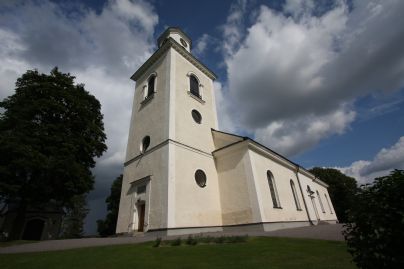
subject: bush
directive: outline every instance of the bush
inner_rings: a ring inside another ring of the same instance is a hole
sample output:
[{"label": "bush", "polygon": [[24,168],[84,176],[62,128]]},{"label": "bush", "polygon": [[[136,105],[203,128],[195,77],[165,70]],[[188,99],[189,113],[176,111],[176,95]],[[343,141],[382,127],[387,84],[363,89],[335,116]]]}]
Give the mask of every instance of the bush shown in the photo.
[{"label": "bush", "polygon": [[171,241],[170,245],[173,246],[180,246],[182,241],[181,242],[181,238],[178,238],[176,239],[172,241]]},{"label": "bush", "polygon": [[360,192],[356,195],[356,201],[349,213],[349,223],[345,225],[346,229],[344,233],[348,246],[349,252],[353,255],[353,259],[359,268],[367,269],[380,268],[404,268],[404,254],[402,244],[404,241],[404,170],[395,170],[388,176],[377,178],[372,185],[361,186]]},{"label": "bush", "polygon": [[156,237],[155,243],[154,241],[153,247],[159,247],[162,241],[162,240],[159,236],[157,239]]},{"label": "bush", "polygon": [[186,241],[186,244],[189,245],[193,246],[197,244],[198,242],[198,240],[194,238],[190,235],[189,235]]}]

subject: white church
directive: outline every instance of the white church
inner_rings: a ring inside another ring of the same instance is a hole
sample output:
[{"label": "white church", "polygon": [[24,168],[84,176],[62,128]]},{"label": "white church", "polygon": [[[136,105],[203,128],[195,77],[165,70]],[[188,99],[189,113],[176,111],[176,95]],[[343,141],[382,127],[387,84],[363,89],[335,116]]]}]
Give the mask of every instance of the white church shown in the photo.
[{"label": "white church", "polygon": [[180,28],[168,28],[158,39],[158,49],[131,77],[136,83],[127,149],[116,234],[135,234],[145,232],[157,232],[163,235],[175,235],[237,230],[248,231],[269,231],[284,228],[315,225],[321,222],[336,223],[337,218],[327,190],[327,185],[302,167],[268,148],[249,138],[219,131],[213,83],[217,76],[191,54],[192,41]]}]

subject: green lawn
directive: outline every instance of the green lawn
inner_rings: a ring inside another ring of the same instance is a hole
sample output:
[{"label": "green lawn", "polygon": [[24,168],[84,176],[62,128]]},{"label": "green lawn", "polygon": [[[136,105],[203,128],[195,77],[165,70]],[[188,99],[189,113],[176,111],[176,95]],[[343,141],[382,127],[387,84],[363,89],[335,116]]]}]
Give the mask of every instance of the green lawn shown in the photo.
[{"label": "green lawn", "polygon": [[346,249],[345,242],[299,239],[273,238],[249,238],[247,243],[199,245],[194,246],[184,245],[153,248],[153,242],[141,244],[86,248],[62,251],[21,254],[0,254],[0,268],[22,268],[32,269],[39,268],[44,269],[49,268],[53,269],[64,268],[156,268],[160,269],[169,268],[241,268],[245,269],[258,268],[297,268],[301,269],[306,268],[312,269],[325,268],[357,268],[350,262],[351,258]]}]

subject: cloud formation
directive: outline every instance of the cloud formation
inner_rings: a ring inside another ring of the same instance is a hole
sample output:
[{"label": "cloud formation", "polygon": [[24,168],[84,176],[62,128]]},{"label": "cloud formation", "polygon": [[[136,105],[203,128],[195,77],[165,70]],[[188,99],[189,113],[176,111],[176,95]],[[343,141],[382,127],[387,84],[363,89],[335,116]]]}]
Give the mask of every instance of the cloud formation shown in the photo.
[{"label": "cloud formation", "polygon": [[322,10],[311,1],[286,1],[282,11],[275,11],[265,6],[260,7],[250,28],[239,22],[248,15],[242,9],[231,12],[224,27],[223,35],[226,41],[223,47],[228,76],[228,90],[226,100],[232,103],[227,112],[233,122],[225,124],[236,129],[246,129],[253,130],[257,140],[274,149],[289,156],[303,152],[328,136],[345,132],[355,118],[355,109],[353,105],[356,98],[380,91],[386,92],[398,89],[404,85],[404,51],[401,46],[404,42],[404,28],[397,25],[404,25],[404,18],[401,13],[404,7],[403,1],[388,0],[390,1],[354,1],[351,8],[343,1],[337,1],[330,7]]},{"label": "cloud formation", "polygon": [[[155,48],[154,29],[158,22],[158,17],[153,7],[147,2],[140,0],[109,0],[99,12],[78,4],[66,3],[57,3],[44,1],[10,1],[0,6],[0,56],[2,60],[0,67],[0,99],[13,94],[14,82],[28,69],[37,69],[41,72],[48,73],[56,65],[63,72],[69,72],[76,77],[76,83],[84,83],[86,89],[101,102],[107,139],[108,151],[97,162],[97,166],[94,171],[96,178],[95,191],[89,194],[90,205],[94,206],[93,199],[103,200],[108,194],[111,182],[123,171],[122,166],[127,140],[134,88],[134,83],[128,79],[151,54]],[[95,232],[95,223],[86,226],[88,231]],[[97,206],[105,208],[105,202]],[[106,212],[98,209],[93,212]]]},{"label": "cloud formation", "polygon": [[372,160],[362,160],[354,162],[350,166],[346,167],[336,167],[344,173],[357,179],[360,184],[370,183],[377,177],[388,175],[391,170],[398,169],[404,169],[404,136],[402,136],[394,145],[389,148],[384,148],[380,150]]}]

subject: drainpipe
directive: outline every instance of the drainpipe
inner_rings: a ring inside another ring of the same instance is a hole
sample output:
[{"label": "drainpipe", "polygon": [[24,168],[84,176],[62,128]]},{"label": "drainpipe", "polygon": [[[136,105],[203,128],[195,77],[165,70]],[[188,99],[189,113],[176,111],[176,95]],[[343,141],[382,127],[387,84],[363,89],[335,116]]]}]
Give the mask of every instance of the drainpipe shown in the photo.
[{"label": "drainpipe", "polygon": [[295,166],[297,167],[296,172],[296,177],[298,182],[299,188],[301,192],[303,200],[303,201],[305,208],[308,218],[310,224],[313,225],[315,224],[311,221],[311,220],[308,209],[305,199],[305,198],[302,188],[298,174],[299,172],[300,166]]}]

